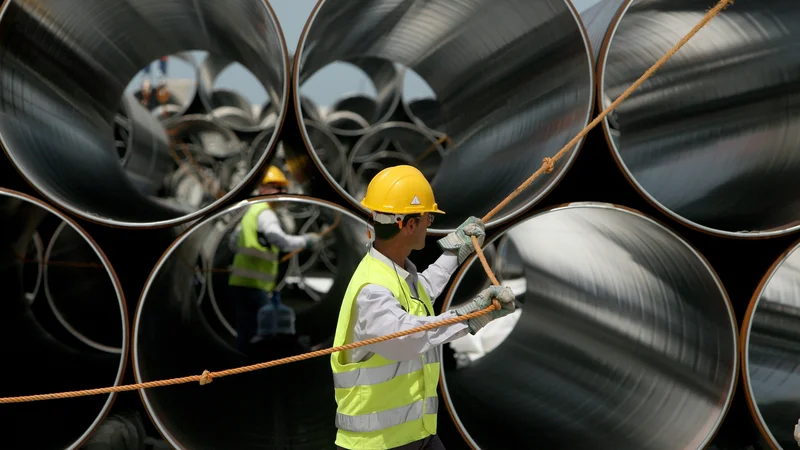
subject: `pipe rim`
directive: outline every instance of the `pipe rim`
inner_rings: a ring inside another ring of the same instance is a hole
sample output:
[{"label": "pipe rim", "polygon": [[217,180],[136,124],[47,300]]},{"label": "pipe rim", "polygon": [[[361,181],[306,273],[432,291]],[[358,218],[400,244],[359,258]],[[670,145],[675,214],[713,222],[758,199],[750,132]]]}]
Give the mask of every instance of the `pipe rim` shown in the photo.
[{"label": "pipe rim", "polygon": [[44,270],[43,274],[44,282],[44,291],[47,302],[53,314],[61,326],[74,337],[86,345],[97,350],[108,353],[117,354],[122,354],[122,348],[108,346],[93,340],[83,334],[72,326],[63,316],[58,309],[53,298],[49,284],[48,270],[50,257],[60,234],[66,225],[66,221],[58,225],[49,242],[44,255]]},{"label": "pipe rim", "polygon": [[[193,224],[179,235],[168,247],[153,267],[142,290],[135,310],[133,324],[131,328],[131,361],[135,383],[145,382],[140,371],[138,344],[138,336],[143,308],[154,279],[165,263],[188,237],[196,230],[208,223],[239,208],[256,204],[264,201],[301,203],[329,208],[357,222],[363,223],[368,229],[372,228],[366,221],[341,205],[325,200],[310,197],[291,194],[274,195],[253,197],[229,206]],[[171,434],[154,411],[145,388],[138,391],[145,410],[159,434],[171,445],[178,450],[186,448]]]},{"label": "pipe rim", "polygon": [[781,253],[771,265],[765,273],[751,297],[741,325],[741,330],[739,334],[739,349],[741,365],[742,381],[745,392],[745,400],[754,423],[770,447],[775,450],[779,450],[782,448],[775,437],[769,429],[757,405],[750,378],[749,351],[749,343],[754,317],[764,292],[769,283],[783,265],[800,247],[800,240],[793,243],[789,248]]},{"label": "pipe rim", "polygon": [[[89,222],[112,228],[129,230],[138,229],[155,229],[166,228],[187,223],[214,212],[224,207],[227,202],[236,197],[247,185],[247,180],[253,179],[260,171],[262,167],[275,150],[278,138],[285,123],[290,101],[290,79],[292,75],[290,68],[289,53],[283,29],[269,1],[265,0],[256,1],[264,6],[267,14],[276,28],[282,58],[283,78],[281,97],[282,106],[277,111],[277,116],[275,120],[275,131],[268,143],[267,151],[259,159],[258,164],[252,167],[245,177],[245,182],[240,183],[235,188],[228,191],[224,196],[194,212],[170,219],[150,222],[131,222],[101,217],[89,211],[84,211],[65,201],[59,196],[42,189],[20,169],[19,162],[8,149],[5,139],[0,132],[0,147],[14,168],[25,181],[39,194],[59,207]],[[0,7],[0,21],[2,21],[9,4],[14,0],[4,0]]]},{"label": "pipe rim", "polygon": [[[122,382],[126,371],[130,346],[130,336],[129,332],[127,306],[123,290],[118,277],[106,255],[90,235],[75,221],[55,208],[34,197],[24,193],[0,187],[0,196],[6,196],[33,204],[56,216],[64,222],[69,224],[78,234],[88,242],[99,258],[111,280],[121,305],[121,311],[123,343],[118,370],[113,386],[119,386]],[[107,400],[88,429],[64,450],[78,450],[85,444],[97,428],[107,417],[117,397],[117,392],[107,394]],[[7,3],[0,6],[0,19],[1,19]]]},{"label": "pipe rim", "polygon": [[[756,240],[777,237],[792,234],[800,230],[800,223],[793,226],[770,231],[736,232],[717,229],[706,226],[683,217],[665,206],[648,193],[634,177],[632,173],[627,167],[613,142],[607,115],[601,122],[603,131],[609,150],[616,164],[629,183],[637,192],[643,198],[650,204],[661,212],[688,228],[713,236],[743,240]],[[621,6],[612,20],[601,45],[596,71],[597,88],[595,98],[600,112],[605,109],[604,101],[605,89],[605,74],[608,62],[608,55],[611,42],[616,34],[622,19],[635,0],[625,0],[625,4]]]},{"label": "pipe rim", "polygon": [[[739,335],[739,329],[730,298],[720,278],[706,257],[688,241],[657,219],[627,206],[612,203],[587,201],[564,203],[540,210],[521,221],[507,226],[500,230],[489,240],[484,242],[483,248],[506,236],[507,232],[517,225],[540,216],[562,210],[577,208],[595,208],[615,210],[646,221],[664,231],[674,238],[702,262],[708,273],[713,279],[724,301],[728,315],[732,332],[731,336],[734,349],[738,347]],[[703,441],[701,448],[705,448],[716,436],[729,411],[738,382],[740,361],[739,352],[734,350],[732,364],[733,370],[731,374],[730,383],[726,399],[722,405],[719,417],[715,422],[711,432]],[[459,418],[448,392],[444,366],[440,365],[440,379],[441,391],[445,406],[458,431],[472,450],[481,450]],[[467,272],[478,259],[477,253],[469,256],[452,277],[454,281],[446,293],[440,311],[446,311],[453,297]],[[439,350],[441,359],[442,346]]]},{"label": "pipe rim", "polygon": [[40,289],[44,275],[44,244],[38,231],[35,231],[32,239],[36,252],[36,263],[37,271],[36,282],[32,291],[33,292],[25,292],[24,295],[28,305],[32,305],[35,301]]},{"label": "pipe rim", "polygon": [[[308,151],[309,158],[320,171],[327,182],[344,200],[365,216],[369,217],[369,212],[338,183],[332,181],[333,177],[315,153],[305,126],[305,120],[302,115],[301,97],[299,90],[300,69],[308,35],[317,16],[322,7],[328,0],[318,0],[308,18],[300,35],[298,45],[294,55],[292,75],[292,100],[301,137]],[[534,206],[540,202],[556,188],[574,163],[586,141],[584,135],[574,146],[563,161],[563,169],[550,176],[552,181],[537,195],[528,200],[515,210],[504,214],[499,214],[485,223],[487,229],[498,227],[508,223],[530,211]],[[593,116],[595,100],[598,96],[595,79],[595,63],[590,44],[588,33],[576,9],[571,0],[562,0],[573,19],[583,42],[587,64],[589,92],[583,129],[589,124]],[[430,227],[427,235],[436,236],[443,236],[455,231],[457,227],[449,228],[442,228]],[[402,101],[402,91],[399,96]]]}]

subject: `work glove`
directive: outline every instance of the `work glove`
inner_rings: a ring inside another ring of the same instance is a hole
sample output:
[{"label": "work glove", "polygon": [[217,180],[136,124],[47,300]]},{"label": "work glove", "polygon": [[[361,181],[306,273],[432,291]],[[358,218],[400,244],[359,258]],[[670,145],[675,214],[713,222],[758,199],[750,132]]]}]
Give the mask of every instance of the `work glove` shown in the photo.
[{"label": "work glove", "polygon": [[800,446],[800,420],[798,420],[798,424],[795,425],[794,430],[794,437],[795,441],[799,444],[797,445]]},{"label": "work glove", "polygon": [[515,295],[510,287],[503,286],[492,286],[482,291],[478,296],[465,306],[455,309],[456,315],[461,316],[489,307],[496,298],[501,304],[502,308],[471,319],[467,321],[471,334],[475,334],[492,320],[500,318],[512,313],[515,309]]},{"label": "work glove", "polygon": [[470,236],[475,236],[482,247],[485,237],[485,227],[481,219],[474,217],[469,217],[466,221],[459,226],[455,231],[438,240],[437,243],[442,250],[457,253],[459,266],[468,256],[476,250]]},{"label": "work glove", "polygon": [[317,233],[308,233],[304,235],[306,242],[306,249],[315,249],[321,247],[322,241],[322,237]]}]

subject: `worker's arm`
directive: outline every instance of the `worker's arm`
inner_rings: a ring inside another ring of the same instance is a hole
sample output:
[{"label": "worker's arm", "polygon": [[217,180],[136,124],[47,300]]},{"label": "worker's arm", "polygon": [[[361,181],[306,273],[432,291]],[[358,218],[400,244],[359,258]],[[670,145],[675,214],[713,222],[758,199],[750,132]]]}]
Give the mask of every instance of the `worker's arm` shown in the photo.
[{"label": "worker's arm", "polygon": [[[362,288],[356,300],[357,315],[354,325],[354,341],[360,341],[414,328],[426,324],[457,316],[455,311],[449,311],[438,316],[428,317],[417,316],[407,313],[389,290],[381,286],[370,284]],[[468,334],[471,328],[465,322],[461,322],[370,345],[367,349],[388,359],[398,361],[414,359],[436,346],[453,341]],[[419,300],[408,299],[413,302]]]},{"label": "worker's arm", "polygon": [[241,225],[237,225],[231,234],[230,233],[228,244],[231,251],[235,253],[238,251],[239,244],[238,243],[239,235],[241,232]]},{"label": "worker's arm", "polygon": [[432,303],[435,303],[436,298],[442,293],[450,278],[458,267],[458,258],[457,254],[446,250],[439,258],[424,271],[419,274],[419,280],[423,288],[430,298]]},{"label": "worker's arm", "polygon": [[455,231],[450,233],[436,242],[443,251],[449,251],[455,253],[458,257],[458,265],[462,264],[469,255],[475,252],[474,244],[472,241],[472,237],[476,238],[480,246],[482,246],[485,238],[485,226],[480,218],[472,216],[460,225]]},{"label": "worker's arm", "polygon": [[270,244],[275,244],[282,252],[289,252],[306,247],[307,243],[307,236],[295,236],[285,233],[275,212],[269,209],[260,212],[257,221],[258,230]]}]

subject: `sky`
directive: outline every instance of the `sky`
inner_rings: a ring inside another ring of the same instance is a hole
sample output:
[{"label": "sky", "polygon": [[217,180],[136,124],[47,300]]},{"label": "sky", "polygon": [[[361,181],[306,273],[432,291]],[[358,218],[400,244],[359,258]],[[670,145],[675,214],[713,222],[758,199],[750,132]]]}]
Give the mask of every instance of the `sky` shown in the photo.
[{"label": "sky", "polygon": [[[300,89],[311,101],[320,106],[330,106],[338,99],[349,93],[363,93],[374,96],[375,91],[369,79],[357,69],[345,63],[334,63],[314,75]],[[284,33],[290,53],[294,54],[305,24],[317,1],[313,0],[268,0],[277,15]],[[262,105],[266,100],[266,92],[254,76],[237,63],[222,72],[218,78],[215,88],[230,89],[240,93],[253,104]],[[403,95],[406,99],[433,97],[433,93],[426,83],[410,70],[405,77]],[[168,70],[169,78],[195,78],[195,73],[190,65],[176,58],[170,58]],[[602,0],[572,0],[579,12],[586,9]],[[139,90],[143,74],[139,73],[132,81],[129,87],[129,91]],[[203,52],[194,52],[195,59],[202,62]]]}]

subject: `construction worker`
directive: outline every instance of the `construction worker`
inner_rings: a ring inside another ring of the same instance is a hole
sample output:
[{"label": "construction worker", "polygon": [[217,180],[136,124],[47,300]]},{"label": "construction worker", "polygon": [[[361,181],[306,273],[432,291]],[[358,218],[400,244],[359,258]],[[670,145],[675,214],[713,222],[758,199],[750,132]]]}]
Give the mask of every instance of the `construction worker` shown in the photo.
[{"label": "construction worker", "polygon": [[413,167],[402,165],[381,170],[371,181],[361,204],[370,210],[375,234],[374,241],[353,275],[342,302],[333,344],[335,346],[390,334],[486,308],[497,298],[503,309],[462,322],[331,355],[337,409],[336,420],[337,431],[336,444],[340,449],[444,449],[436,433],[438,401],[436,390],[439,378],[439,346],[479,330],[491,320],[513,312],[515,296],[508,287],[492,287],[483,291],[471,302],[455,310],[434,316],[433,304],[458,266],[475,250],[470,236],[475,236],[482,246],[486,230],[480,219],[471,216],[454,232],[437,241],[444,253],[426,270],[419,274],[409,258],[410,251],[424,248],[427,227],[433,222],[433,214],[440,214],[431,186],[420,171]]},{"label": "construction worker", "polygon": [[[268,202],[260,202],[249,207],[231,236],[229,244],[235,254],[229,278],[230,295],[236,306],[237,339],[236,344],[238,350],[246,352],[251,340],[256,334],[259,308],[269,303],[269,297],[275,287],[279,270],[279,251],[290,252],[298,249],[316,247],[321,241],[321,237],[315,233],[293,236],[285,233],[277,216]],[[261,196],[285,192],[289,182],[281,170],[274,166],[270,166],[261,181],[258,192]]]}]

